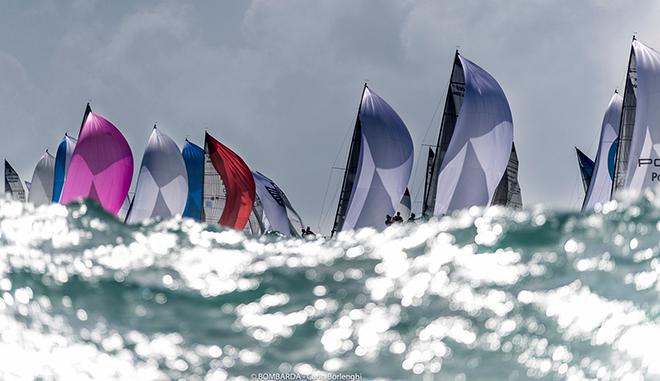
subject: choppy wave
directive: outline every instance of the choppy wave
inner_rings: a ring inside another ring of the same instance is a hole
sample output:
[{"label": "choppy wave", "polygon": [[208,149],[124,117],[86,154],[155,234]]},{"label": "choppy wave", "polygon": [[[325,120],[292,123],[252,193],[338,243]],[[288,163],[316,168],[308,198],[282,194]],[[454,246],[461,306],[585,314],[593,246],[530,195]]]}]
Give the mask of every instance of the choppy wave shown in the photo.
[{"label": "choppy wave", "polygon": [[427,223],[394,226],[381,233],[370,229],[342,233],[330,241],[248,237],[239,232],[208,229],[194,221],[177,219],[138,226],[125,226],[91,205],[33,207],[8,200],[0,200],[0,380],[40,379],[45,380],[124,379],[247,380],[275,373],[330,379],[331,375],[359,375],[365,380],[660,380],[660,198],[649,194],[637,201],[610,202],[591,215],[535,209],[516,212],[500,208],[474,209]]}]

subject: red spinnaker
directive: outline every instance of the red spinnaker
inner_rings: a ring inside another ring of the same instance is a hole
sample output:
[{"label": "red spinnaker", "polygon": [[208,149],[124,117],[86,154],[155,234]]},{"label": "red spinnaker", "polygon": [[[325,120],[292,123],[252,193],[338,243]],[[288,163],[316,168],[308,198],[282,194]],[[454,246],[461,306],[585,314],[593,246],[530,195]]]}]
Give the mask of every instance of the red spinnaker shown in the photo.
[{"label": "red spinnaker", "polygon": [[217,140],[207,133],[205,137],[209,155],[213,166],[220,176],[225,187],[226,193],[225,207],[218,223],[223,226],[241,230],[245,228],[252,210],[255,199],[255,185],[253,176],[251,171],[242,159],[236,154]]}]

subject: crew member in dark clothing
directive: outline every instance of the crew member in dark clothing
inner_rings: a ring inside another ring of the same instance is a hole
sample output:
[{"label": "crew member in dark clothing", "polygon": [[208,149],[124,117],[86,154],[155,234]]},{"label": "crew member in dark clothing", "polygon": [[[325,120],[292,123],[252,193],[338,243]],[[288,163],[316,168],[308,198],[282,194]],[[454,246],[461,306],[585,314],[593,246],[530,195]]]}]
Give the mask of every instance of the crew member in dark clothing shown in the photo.
[{"label": "crew member in dark clothing", "polygon": [[386,215],[385,224],[386,226],[390,226],[393,222],[392,217],[390,215]]},{"label": "crew member in dark clothing", "polygon": [[410,222],[414,222],[416,217],[417,216],[413,213],[411,213],[411,214],[407,221]]},{"label": "crew member in dark clothing", "polygon": [[403,218],[401,217],[400,212],[397,212],[395,216],[392,218],[393,222],[394,222],[398,223],[403,222]]},{"label": "crew member in dark clothing", "polygon": [[315,237],[315,233],[311,231],[310,227],[308,225],[307,228],[303,230],[303,237]]}]

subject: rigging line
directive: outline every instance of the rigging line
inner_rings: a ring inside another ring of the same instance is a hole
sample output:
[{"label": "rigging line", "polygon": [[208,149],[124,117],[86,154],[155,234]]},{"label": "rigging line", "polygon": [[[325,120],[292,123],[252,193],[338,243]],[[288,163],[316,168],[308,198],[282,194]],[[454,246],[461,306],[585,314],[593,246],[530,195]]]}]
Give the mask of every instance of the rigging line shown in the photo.
[{"label": "rigging line", "polygon": [[333,172],[331,168],[328,178],[324,194],[321,211],[319,217],[317,228],[320,233],[321,230],[321,223],[323,218],[323,214],[328,193],[332,176]]},{"label": "rigging line", "polygon": [[[446,98],[444,101],[442,94],[439,98],[439,100],[426,129],[425,133],[423,137],[421,146],[423,147],[425,146],[424,142],[425,142],[430,130],[433,125],[441,105],[444,105]],[[417,177],[413,177],[413,181],[412,185],[415,190],[415,193],[413,198],[413,202],[415,202],[419,199],[420,189],[422,188],[414,186],[416,185],[415,181]],[[420,161],[421,160],[417,160],[413,172],[414,176],[418,173],[418,169]],[[451,80],[450,77],[443,88],[448,88]],[[424,179],[426,175],[426,168],[424,172]],[[428,145],[433,147],[436,145]]]},{"label": "rigging line", "polygon": [[353,131],[354,127],[350,127],[350,123],[348,129],[347,129],[341,145],[339,147],[337,154],[329,172],[328,177],[326,189],[321,208],[318,225],[319,229],[324,215],[327,195],[333,173],[332,167],[336,167],[339,158],[341,153],[343,152],[343,148],[346,144],[349,134]]},{"label": "rigging line", "polygon": [[[334,200],[339,197],[339,193],[341,189],[341,187],[337,187],[333,196],[331,200]],[[326,213],[325,220],[328,220],[328,217],[331,215]],[[334,221],[330,220],[330,224],[334,223],[332,222]],[[330,229],[332,229],[332,225],[331,224]]]}]

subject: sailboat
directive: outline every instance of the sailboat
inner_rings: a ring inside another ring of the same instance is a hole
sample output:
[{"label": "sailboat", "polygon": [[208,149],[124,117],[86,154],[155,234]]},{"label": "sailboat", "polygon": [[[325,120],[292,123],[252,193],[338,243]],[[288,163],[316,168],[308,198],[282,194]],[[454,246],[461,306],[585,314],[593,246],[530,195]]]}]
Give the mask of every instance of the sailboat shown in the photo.
[{"label": "sailboat", "polygon": [[414,152],[412,139],[406,125],[392,107],[365,84],[362,93],[357,115],[333,226],[331,235],[340,231],[366,227],[385,228],[385,216],[394,212],[403,196],[411,176]]},{"label": "sailboat", "polygon": [[66,133],[58,146],[55,158],[54,179],[52,197],[52,202],[59,202],[66,174],[72,157],[76,142],[77,141]]},{"label": "sailboat", "polygon": [[[299,237],[303,227],[302,220],[298,214],[291,205],[284,192],[269,178],[259,172],[254,171],[253,175],[255,183],[258,202],[255,206],[253,213],[258,219],[261,214],[261,221],[260,225],[262,230],[266,231],[270,230],[279,232],[286,236]],[[291,214],[293,218],[289,216]]]},{"label": "sailboat", "polygon": [[184,209],[183,216],[199,221],[202,221],[202,192],[204,172],[204,149],[186,139],[182,151],[183,159],[186,167],[188,178],[188,192],[186,204]]},{"label": "sailboat", "polygon": [[609,103],[603,119],[598,148],[595,160],[593,164],[593,172],[585,190],[586,192],[582,206],[582,210],[584,211],[593,209],[596,204],[605,202],[610,200],[615,169],[616,158],[618,149],[618,128],[621,121],[621,116],[623,101],[621,95],[615,92]]},{"label": "sailboat", "polygon": [[5,193],[10,195],[13,199],[22,202],[26,202],[26,194],[21,180],[18,174],[6,159],[5,161]]},{"label": "sailboat", "polygon": [[133,157],[129,146],[123,135],[111,122],[92,112],[91,108],[88,103],[85,111],[79,135],[66,176],[60,199],[61,204],[67,204],[80,199],[91,199],[98,203],[109,213],[117,215],[126,198],[131,183],[133,171]]},{"label": "sailboat", "polygon": [[647,188],[654,188],[660,180],[660,107],[660,53],[642,43],[633,37],[629,60],[618,135],[619,142],[617,148],[614,177],[612,185],[611,197],[624,190],[636,192],[640,192]]},{"label": "sailboat", "polygon": [[240,157],[209,134],[205,133],[205,153],[203,187],[203,219],[207,224],[223,226],[239,230],[244,229],[248,222],[255,199],[255,185],[251,170]]},{"label": "sailboat", "polygon": [[55,161],[55,158],[46,150],[38,162],[33,173],[30,190],[27,201],[37,206],[51,203],[52,199]]},{"label": "sailboat", "polygon": [[167,218],[182,214],[186,203],[188,192],[188,178],[185,164],[177,144],[168,136],[154,125],[144,153],[137,181],[136,190],[126,219],[126,223],[135,223],[154,218]]},{"label": "sailboat", "polygon": [[464,57],[457,50],[455,57],[449,83],[441,125],[435,150],[430,149],[428,157],[423,205],[423,216],[441,216],[453,211],[474,206],[503,205],[511,207],[522,207],[522,201],[517,177],[518,167],[518,160],[513,140],[513,126],[510,108],[504,92],[496,80],[486,71]]}]

